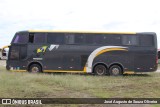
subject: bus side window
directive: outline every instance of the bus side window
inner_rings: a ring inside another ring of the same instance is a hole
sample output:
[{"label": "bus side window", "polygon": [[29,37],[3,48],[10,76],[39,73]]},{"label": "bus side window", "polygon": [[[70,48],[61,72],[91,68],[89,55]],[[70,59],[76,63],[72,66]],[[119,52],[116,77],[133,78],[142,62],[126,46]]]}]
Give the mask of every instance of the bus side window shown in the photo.
[{"label": "bus side window", "polygon": [[34,36],[34,43],[45,43],[45,33],[35,33]]},{"label": "bus side window", "polygon": [[84,44],[85,40],[85,35],[83,34],[76,34],[75,37],[75,44]]},{"label": "bus side window", "polygon": [[45,43],[45,33],[30,33],[29,36],[29,43]]},{"label": "bus side window", "polygon": [[100,45],[104,44],[105,41],[103,35],[101,34],[96,34],[94,37],[94,41],[93,42],[98,45]]},{"label": "bus side window", "polygon": [[47,42],[51,44],[64,44],[64,34],[62,33],[48,33],[47,38]]},{"label": "bus side window", "polygon": [[85,36],[86,40],[85,38],[85,44],[92,45],[93,45],[95,44],[94,40],[94,36],[96,35],[93,34],[85,34],[86,38]]},{"label": "bus side window", "polygon": [[68,44],[75,44],[75,35],[73,34],[67,34],[66,32],[65,37],[65,43]]},{"label": "bus side window", "polygon": [[134,35],[122,35],[122,44],[125,45],[139,45],[139,41],[138,36]]},{"label": "bus side window", "polygon": [[105,42],[104,43],[108,45],[121,45],[121,35],[115,34],[107,34],[103,36],[105,37],[104,38]]},{"label": "bus side window", "polygon": [[29,35],[29,43],[33,43],[34,41],[34,35],[35,34],[31,33]]}]

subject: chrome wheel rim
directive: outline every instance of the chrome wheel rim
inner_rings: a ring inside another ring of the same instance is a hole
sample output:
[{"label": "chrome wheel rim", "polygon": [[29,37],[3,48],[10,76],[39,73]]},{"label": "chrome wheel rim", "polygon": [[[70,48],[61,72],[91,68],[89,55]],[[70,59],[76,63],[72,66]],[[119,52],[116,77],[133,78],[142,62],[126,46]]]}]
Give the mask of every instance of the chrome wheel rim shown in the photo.
[{"label": "chrome wheel rim", "polygon": [[114,75],[118,75],[120,72],[118,68],[114,68],[113,67],[112,72]]},{"label": "chrome wheel rim", "polygon": [[36,73],[39,72],[39,68],[37,67],[33,67],[31,70],[32,73]]},{"label": "chrome wheel rim", "polygon": [[99,75],[103,75],[105,72],[105,67],[101,66],[97,66],[96,69],[96,73]]}]

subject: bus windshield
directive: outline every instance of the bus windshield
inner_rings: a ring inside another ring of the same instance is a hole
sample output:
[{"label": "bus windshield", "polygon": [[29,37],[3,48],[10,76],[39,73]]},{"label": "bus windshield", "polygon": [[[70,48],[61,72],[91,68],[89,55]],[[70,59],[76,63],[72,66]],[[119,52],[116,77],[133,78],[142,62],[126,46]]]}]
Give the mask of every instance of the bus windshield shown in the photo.
[{"label": "bus windshield", "polygon": [[19,43],[24,44],[28,42],[28,35],[24,33],[18,33],[17,35],[16,33],[15,39],[14,37],[13,43]]}]

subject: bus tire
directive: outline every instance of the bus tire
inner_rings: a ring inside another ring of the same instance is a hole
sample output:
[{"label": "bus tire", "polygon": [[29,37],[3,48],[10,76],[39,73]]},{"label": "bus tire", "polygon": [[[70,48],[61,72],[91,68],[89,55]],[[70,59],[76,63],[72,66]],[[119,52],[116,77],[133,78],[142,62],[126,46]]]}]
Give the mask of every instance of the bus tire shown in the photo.
[{"label": "bus tire", "polygon": [[122,75],[122,68],[118,65],[114,65],[109,68],[109,72],[111,76],[118,76]]},{"label": "bus tire", "polygon": [[95,74],[99,76],[107,75],[106,74],[107,69],[105,65],[101,64],[99,64],[95,66],[94,69],[94,74]]},{"label": "bus tire", "polygon": [[36,64],[32,64],[29,68],[29,72],[34,73],[41,73],[42,71],[42,69],[40,65]]}]

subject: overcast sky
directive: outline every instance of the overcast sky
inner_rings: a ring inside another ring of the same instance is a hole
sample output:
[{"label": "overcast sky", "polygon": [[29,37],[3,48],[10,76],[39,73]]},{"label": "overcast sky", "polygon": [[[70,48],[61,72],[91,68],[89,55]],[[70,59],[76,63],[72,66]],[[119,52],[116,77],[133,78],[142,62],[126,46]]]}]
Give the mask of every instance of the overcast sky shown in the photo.
[{"label": "overcast sky", "polygon": [[[10,44],[11,40],[14,36],[15,32],[23,30],[62,30],[79,30],[100,31],[104,31],[127,32],[157,32],[158,41],[160,41],[160,0],[0,0],[0,47]],[[160,48],[160,43],[159,46]]]}]

